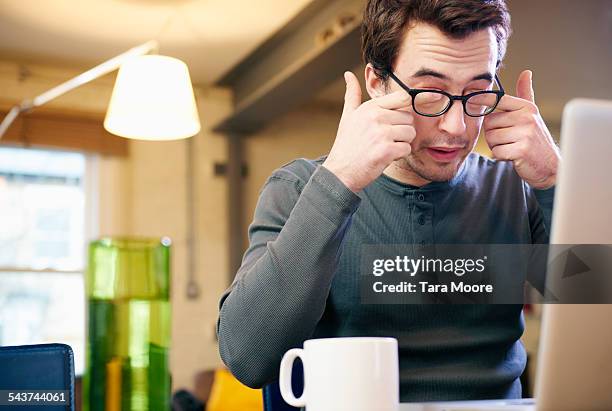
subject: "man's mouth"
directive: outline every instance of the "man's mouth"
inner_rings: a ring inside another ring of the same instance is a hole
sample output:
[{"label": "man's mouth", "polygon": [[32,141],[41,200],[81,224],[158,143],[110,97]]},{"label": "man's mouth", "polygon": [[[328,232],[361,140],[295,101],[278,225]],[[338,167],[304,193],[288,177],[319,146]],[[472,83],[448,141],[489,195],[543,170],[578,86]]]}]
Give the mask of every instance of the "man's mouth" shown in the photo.
[{"label": "man's mouth", "polygon": [[457,156],[463,147],[444,147],[441,146],[437,147],[428,147],[426,151],[427,151],[432,158],[437,161],[444,162],[448,162],[454,160]]}]

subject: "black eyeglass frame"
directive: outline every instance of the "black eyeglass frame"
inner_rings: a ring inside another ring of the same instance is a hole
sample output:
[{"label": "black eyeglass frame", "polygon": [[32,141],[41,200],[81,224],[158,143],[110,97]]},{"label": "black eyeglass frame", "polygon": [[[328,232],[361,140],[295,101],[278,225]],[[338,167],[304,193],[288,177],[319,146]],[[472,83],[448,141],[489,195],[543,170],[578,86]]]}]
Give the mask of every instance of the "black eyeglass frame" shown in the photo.
[{"label": "black eyeglass frame", "polygon": [[[437,117],[446,113],[452,106],[455,100],[459,100],[462,102],[464,113],[471,117],[482,117],[491,113],[494,111],[502,97],[505,95],[505,91],[496,73],[494,78],[500,90],[484,90],[471,93],[464,95],[452,95],[442,90],[422,89],[414,89],[407,86],[391,71],[387,71],[387,74],[403,89],[411,96],[413,110],[418,114],[427,117]],[[415,106],[415,97],[421,92],[433,92],[445,95],[449,98],[450,102],[444,110],[436,114],[424,114],[418,111]],[[497,99],[493,107],[487,112],[477,115],[473,115],[468,113],[466,105],[468,99],[479,94],[496,94]]]}]

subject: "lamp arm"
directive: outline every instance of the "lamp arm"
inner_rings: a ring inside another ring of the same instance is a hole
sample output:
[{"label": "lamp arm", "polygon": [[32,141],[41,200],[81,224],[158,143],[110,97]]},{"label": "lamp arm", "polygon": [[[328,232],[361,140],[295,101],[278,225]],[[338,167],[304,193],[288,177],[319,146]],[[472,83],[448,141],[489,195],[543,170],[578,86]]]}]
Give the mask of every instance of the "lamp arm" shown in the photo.
[{"label": "lamp arm", "polygon": [[12,107],[0,124],[0,140],[10,126],[14,121],[21,111],[21,106],[17,105]]},{"label": "lamp arm", "polygon": [[158,49],[158,41],[152,40],[130,49],[123,53],[110,59],[43,93],[30,100],[25,100],[20,104],[12,108],[0,124],[0,140],[17,116],[21,113],[42,105],[78,87],[113,71],[117,69],[129,58],[146,54]]}]

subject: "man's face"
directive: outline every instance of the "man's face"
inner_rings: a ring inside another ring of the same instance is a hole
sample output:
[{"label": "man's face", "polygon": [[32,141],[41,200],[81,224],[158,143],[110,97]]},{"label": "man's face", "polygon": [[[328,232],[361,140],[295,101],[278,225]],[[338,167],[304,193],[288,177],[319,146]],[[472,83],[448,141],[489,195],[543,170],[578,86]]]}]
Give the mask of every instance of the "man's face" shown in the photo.
[{"label": "man's face", "polygon": [[[472,92],[492,88],[497,59],[497,43],[493,29],[480,30],[461,40],[449,38],[435,27],[424,23],[417,23],[404,37],[394,69],[395,75],[410,88],[418,88],[442,90],[454,95],[463,95]],[[454,101],[449,111],[439,117],[425,117],[415,113],[414,120],[416,136],[412,144],[412,152],[409,156],[395,161],[394,165],[428,181],[448,181],[456,174],[464,160],[474,147],[479,133],[483,118],[466,116],[460,101]],[[371,74],[365,74],[368,78],[368,89],[376,87],[379,94],[381,86],[387,93],[401,89],[391,78],[386,85],[370,81]]]}]

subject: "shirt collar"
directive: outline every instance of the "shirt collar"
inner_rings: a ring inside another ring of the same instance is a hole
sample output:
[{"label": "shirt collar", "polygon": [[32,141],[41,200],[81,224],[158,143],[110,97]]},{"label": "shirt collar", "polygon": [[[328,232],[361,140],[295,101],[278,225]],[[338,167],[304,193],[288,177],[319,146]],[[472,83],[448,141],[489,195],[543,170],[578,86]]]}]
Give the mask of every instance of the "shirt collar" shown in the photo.
[{"label": "shirt collar", "polygon": [[416,186],[404,183],[385,174],[384,173],[374,181],[375,183],[396,194],[400,195],[404,195],[410,192],[431,192],[442,191],[452,189],[462,182],[465,175],[466,164],[472,156],[468,155],[462,164],[459,170],[451,180],[438,182],[437,181],[431,182],[421,187]]}]

